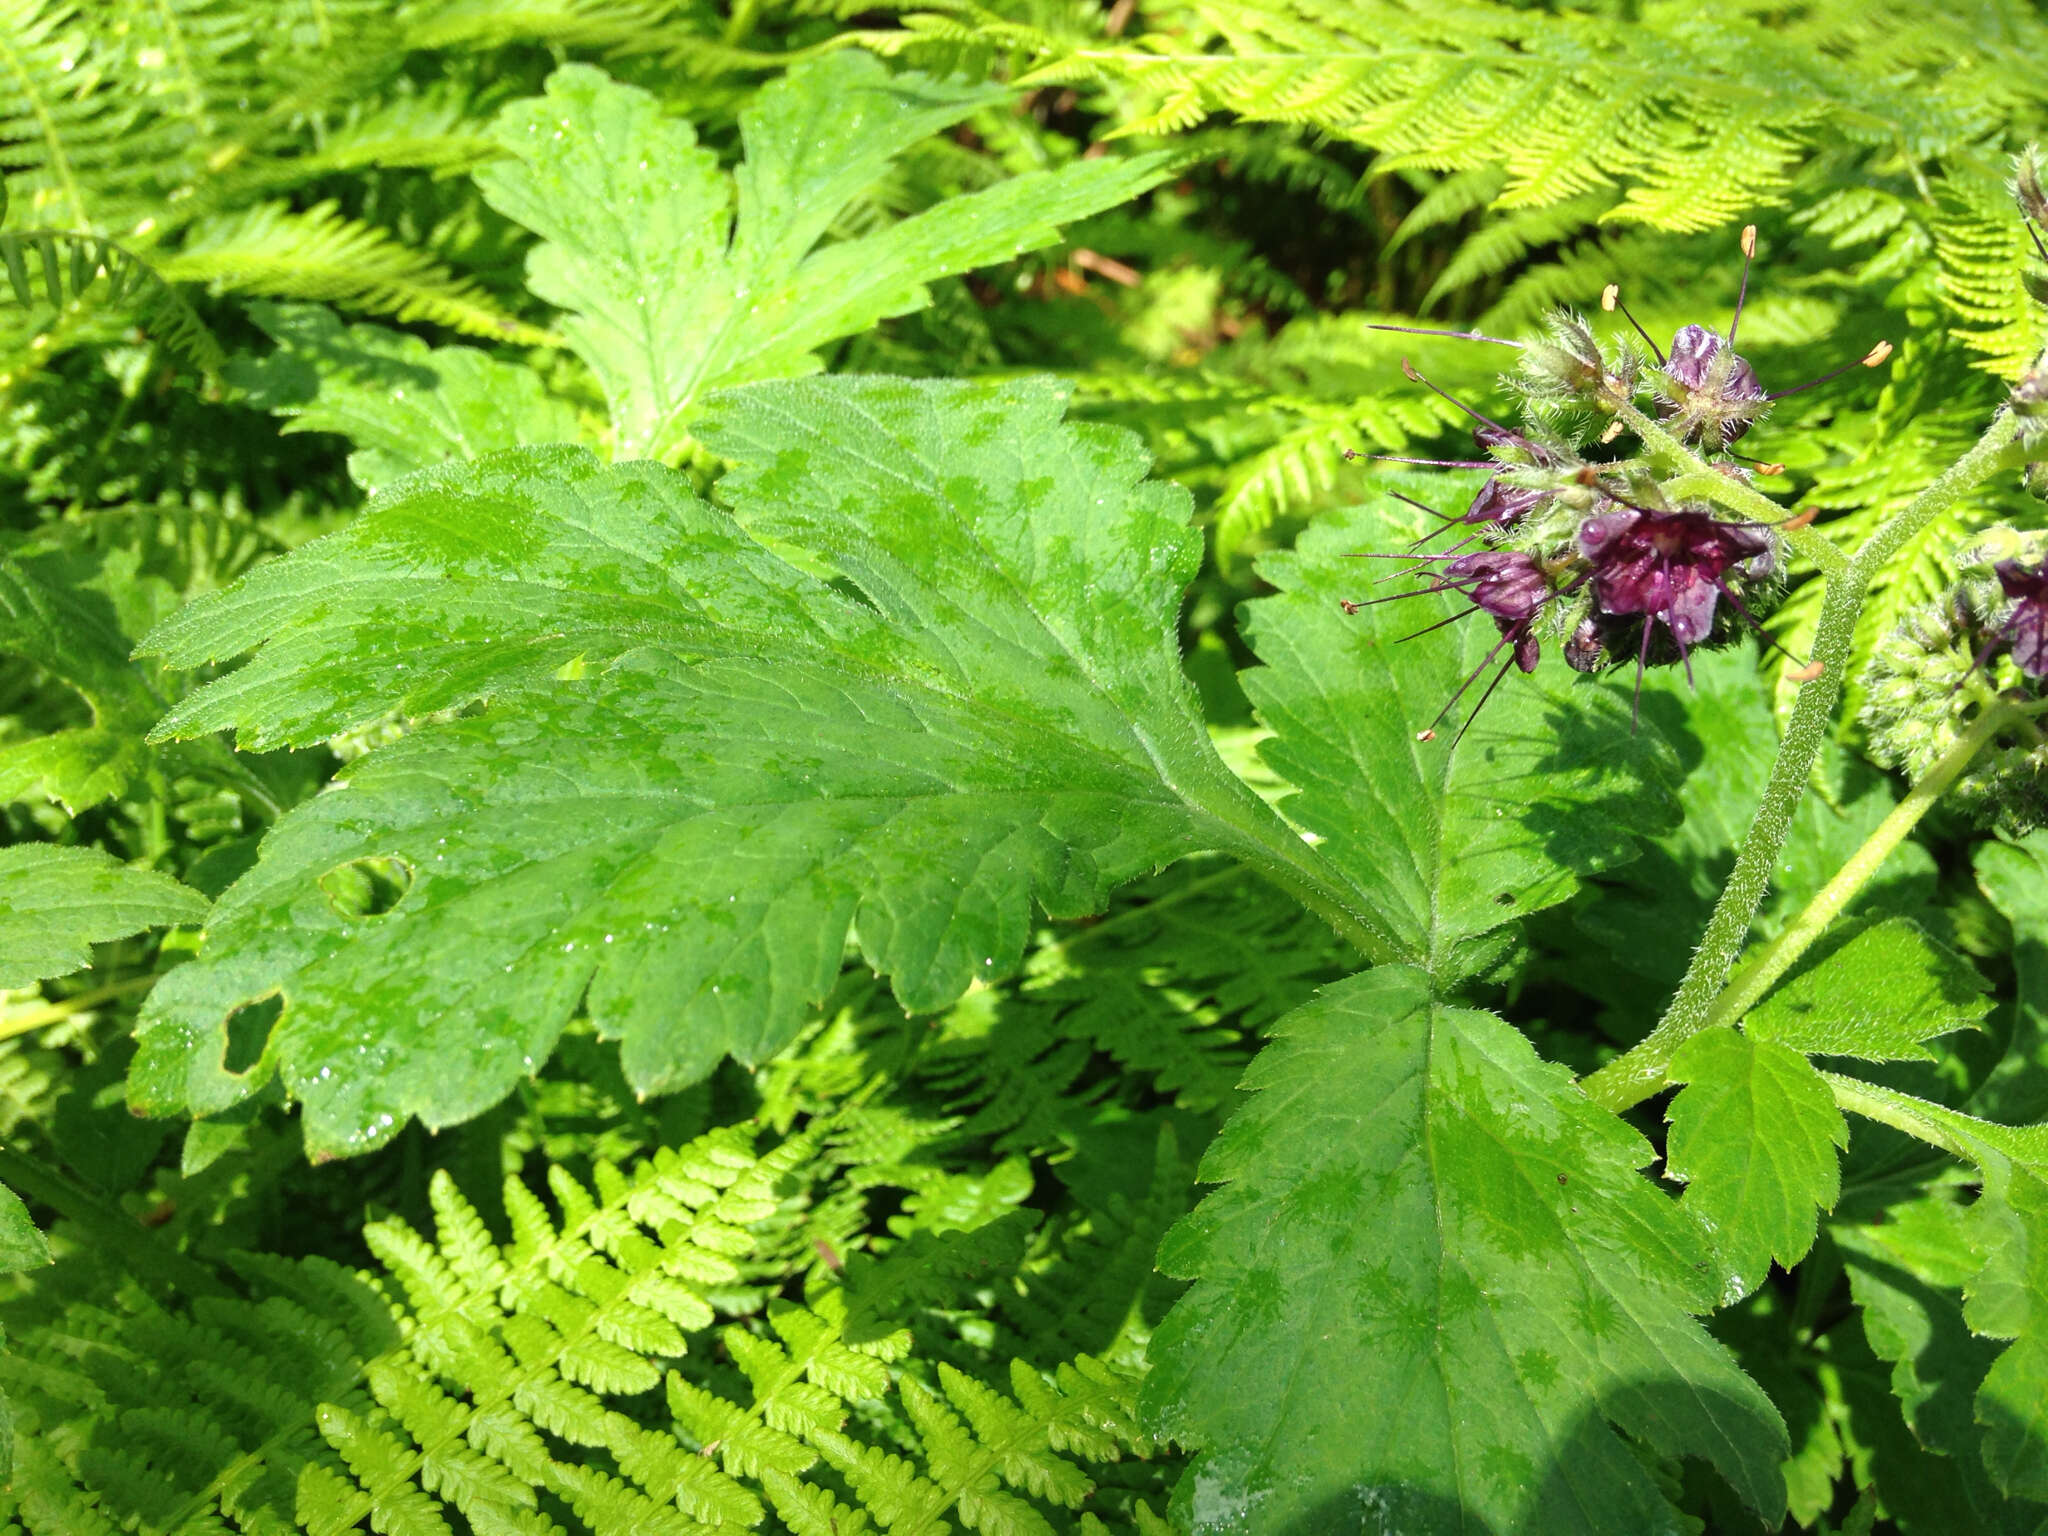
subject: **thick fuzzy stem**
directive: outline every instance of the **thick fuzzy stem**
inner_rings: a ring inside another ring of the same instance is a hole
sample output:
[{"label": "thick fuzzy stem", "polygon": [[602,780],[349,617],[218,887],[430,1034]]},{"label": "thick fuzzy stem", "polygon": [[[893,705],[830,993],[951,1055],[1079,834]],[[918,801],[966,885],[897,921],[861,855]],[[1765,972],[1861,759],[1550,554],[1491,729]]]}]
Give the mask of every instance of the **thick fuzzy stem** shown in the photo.
[{"label": "thick fuzzy stem", "polygon": [[[1662,1089],[1672,1053],[1689,1037],[1732,1016],[1715,1005],[1726,987],[1763,898],[1797,804],[1806,787],[1838,701],[1862,603],[1874,574],[1907,540],[1998,467],[2019,433],[2011,413],[2002,413],[1968,453],[1883,526],[1841,570],[1828,576],[1812,655],[1822,670],[1801,688],[1760,803],[1695,955],[1666,1013],[1648,1037],[1583,1081],[1587,1095],[1615,1110],[1626,1109]],[[1623,415],[1652,449],[1690,461],[1691,453],[1632,407],[1623,406]]]},{"label": "thick fuzzy stem", "polygon": [[1987,709],[1915,785],[1793,922],[1732,980],[1707,1017],[1705,1027],[1735,1022],[1789,969],[1875,875],[1883,863],[1968,766],[1981,748],[2012,721],[2012,713],[2002,705]]}]

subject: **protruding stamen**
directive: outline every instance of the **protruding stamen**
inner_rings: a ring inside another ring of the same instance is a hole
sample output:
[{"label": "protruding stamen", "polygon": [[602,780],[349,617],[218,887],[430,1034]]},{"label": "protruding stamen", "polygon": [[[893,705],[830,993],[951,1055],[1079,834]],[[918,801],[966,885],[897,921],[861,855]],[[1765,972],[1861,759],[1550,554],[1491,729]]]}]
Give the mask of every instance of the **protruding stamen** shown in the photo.
[{"label": "protruding stamen", "polygon": [[1740,286],[1728,337],[1728,347],[1733,350],[1746,299],[1746,290],[1756,246],[1757,231],[1753,224],[1744,227],[1740,239],[1744,262]]},{"label": "protruding stamen", "polygon": [[1515,656],[1511,653],[1508,661],[1504,662],[1453,740],[1452,751],[1462,740],[1463,736],[1471,727],[1507,674],[1515,665]]},{"label": "protruding stamen", "polygon": [[1475,330],[1461,331],[1446,329],[1374,323],[1369,323],[1367,328],[1380,331],[1431,336],[1480,342],[1521,349],[1522,343],[1481,333]]},{"label": "protruding stamen", "polygon": [[1402,358],[1401,369],[1404,375],[1413,382],[1421,384],[1478,422],[1508,437],[1518,436],[1508,429],[1461,402],[1419,373],[1408,359]]},{"label": "protruding stamen", "polygon": [[1893,352],[1892,344],[1887,340],[1881,340],[1861,358],[1841,366],[1805,384],[1770,394],[1766,398],[1773,401],[1788,397],[1825,383],[1857,367],[1875,368],[1883,364]]},{"label": "protruding stamen", "polygon": [[1476,461],[1458,461],[1427,459],[1379,454],[1365,455],[1355,450],[1345,450],[1345,458],[1369,457],[1381,462],[1392,462],[1422,466],[1468,469],[1495,469],[1500,466],[1494,460]]},{"label": "protruding stamen", "polygon": [[1643,326],[1639,323],[1625,304],[1621,302],[1619,284],[1610,284],[1602,291],[1602,309],[1611,313],[1618,308],[1650,349],[1660,368],[1667,366],[1667,360],[1661,349]]}]

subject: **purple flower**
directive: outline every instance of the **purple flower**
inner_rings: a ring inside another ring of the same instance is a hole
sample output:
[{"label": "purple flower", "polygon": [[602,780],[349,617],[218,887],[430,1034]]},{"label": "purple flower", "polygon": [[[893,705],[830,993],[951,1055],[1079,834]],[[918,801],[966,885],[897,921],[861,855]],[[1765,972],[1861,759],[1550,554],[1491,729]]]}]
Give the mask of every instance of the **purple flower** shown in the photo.
[{"label": "purple flower", "polygon": [[1704,512],[1664,512],[1626,507],[1585,519],[1578,533],[1579,550],[1589,564],[1596,606],[1605,616],[1642,615],[1643,629],[1638,658],[1638,692],[1657,624],[1665,626],[1685,661],[1689,649],[1711,633],[1719,599],[1725,596],[1745,618],[1749,617],[1725,579],[1731,568],[1754,579],[1770,574],[1774,552],[1769,531],[1760,525],[1725,523]]},{"label": "purple flower", "polygon": [[2005,596],[2013,601],[2013,609],[2001,627],[2001,636],[2010,643],[2013,660],[2023,674],[2034,679],[2048,676],[2048,563],[2031,572],[2017,560],[2002,560],[1993,566]]},{"label": "purple flower", "polygon": [[[1460,520],[1468,524],[1492,524],[1504,529],[1512,526],[1528,513],[1553,497],[1556,491],[1503,484],[1497,469],[1479,490]],[[1475,430],[1475,439],[1482,452],[1505,447],[1527,457],[1536,468],[1552,467],[1555,458],[1548,450],[1520,434],[1490,425],[1482,425]]]},{"label": "purple flower", "polygon": [[1512,642],[1514,662],[1524,673],[1533,672],[1540,654],[1540,644],[1532,632],[1533,618],[1554,591],[1532,556],[1516,551],[1483,551],[1449,560],[1441,569],[1442,584],[1434,590],[1459,590],[1472,604],[1493,617],[1505,643]]},{"label": "purple flower", "polygon": [[[1374,602],[1453,591],[1466,598],[1472,606],[1404,638],[1410,640],[1481,610],[1493,618],[1501,638],[1463,682],[1417,739],[1433,740],[1436,726],[1505,647],[1510,655],[1459,732],[1463,736],[1511,666],[1533,673],[1540,659],[1540,643],[1533,631],[1535,617],[1556,591],[1534,556],[1518,551],[1485,550],[1459,556],[1418,557],[1438,566],[1431,585]],[[1341,605],[1347,613],[1355,613],[1367,603],[1344,601]]]},{"label": "purple flower", "polygon": [[1675,423],[1680,437],[1712,439],[1710,446],[1725,447],[1740,439],[1770,400],[1752,366],[1732,350],[1732,343],[1705,327],[1693,323],[1677,330],[1663,372],[1679,390],[1660,414]]}]

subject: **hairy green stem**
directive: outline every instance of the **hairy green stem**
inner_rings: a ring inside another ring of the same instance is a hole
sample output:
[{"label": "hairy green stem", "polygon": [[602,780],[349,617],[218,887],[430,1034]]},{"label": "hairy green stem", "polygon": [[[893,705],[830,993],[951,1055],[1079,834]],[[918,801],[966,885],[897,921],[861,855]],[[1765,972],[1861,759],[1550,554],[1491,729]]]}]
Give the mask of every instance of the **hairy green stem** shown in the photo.
[{"label": "hairy green stem", "polygon": [[1888,857],[1968,766],[1981,748],[2014,719],[2013,712],[2001,705],[1985,710],[1963,735],[1937,760],[1798,916],[1733,978],[1707,1016],[1705,1027],[1735,1022],[1795,963],[1873,877]]},{"label": "hairy green stem", "polygon": [[1908,1096],[1824,1069],[1820,1074],[1830,1090],[1838,1107],[1899,1131],[1965,1162],[1977,1162],[1979,1154],[1949,1127],[1922,1110],[1930,1107]]},{"label": "hairy green stem", "polygon": [[[1651,1034],[1614,1061],[1582,1080],[1585,1091],[1596,1101],[1619,1112],[1662,1089],[1671,1054],[1689,1037],[1726,1018],[1715,1011],[1762,901],[1797,804],[1806,787],[1839,697],[1862,603],[1874,574],[1906,541],[1997,468],[2019,429],[2011,413],[2000,413],[1973,448],[1874,533],[1844,568],[1827,577],[1813,654],[1821,672],[1802,686],[1756,813],[1738,850],[1736,863],[1671,1004]],[[1621,414],[1659,451],[1694,456],[1630,405]]]},{"label": "hairy green stem", "polygon": [[1936,517],[1949,509],[1963,494],[1994,472],[2021,431],[2021,419],[2009,410],[2002,410],[1974,447],[1917,496],[1908,506],[1878,528],[1857,552],[1851,565],[1866,584],[1894,554]]},{"label": "hairy green stem", "polygon": [[1583,1081],[1589,1096],[1615,1110],[1625,1109],[1662,1088],[1671,1054],[1704,1026],[1743,946],[1824,740],[1838,702],[1864,588],[1850,579],[1828,580],[1813,648],[1821,672],[1801,687],[1757,810],[1690,965],[1666,1013],[1648,1037]]}]

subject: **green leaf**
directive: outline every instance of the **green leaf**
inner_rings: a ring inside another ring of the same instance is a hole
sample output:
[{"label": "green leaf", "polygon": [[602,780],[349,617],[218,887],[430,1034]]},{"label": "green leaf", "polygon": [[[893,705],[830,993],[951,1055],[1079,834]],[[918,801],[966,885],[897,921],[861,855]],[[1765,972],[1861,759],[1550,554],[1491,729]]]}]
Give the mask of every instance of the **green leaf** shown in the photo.
[{"label": "green leaf", "polygon": [[91,963],[90,944],[121,938],[160,924],[199,922],[207,915],[205,898],[166,875],[125,866],[106,853],[92,848],[26,844],[0,849],[0,988],[17,988],[83,968]]},{"label": "green leaf", "polygon": [[2014,1027],[2003,1056],[1978,1093],[1976,1106],[1981,1112],[2001,1120],[2026,1121],[2048,1117],[2048,832],[2038,831],[2016,843],[1987,842],[1978,847],[1974,869],[1982,892],[2013,925],[2012,961],[2015,973]]},{"label": "green leaf", "polygon": [[1982,1456],[1995,1482],[2010,1495],[2048,1501],[2048,1181],[2038,1164],[1997,1174],[1987,1167],[1985,1195],[1974,1210],[1980,1242],[1989,1250],[1984,1269],[1966,1288],[1966,1318],[1976,1332],[2014,1340],[1993,1363],[1977,1395],[1975,1417],[1983,1429]]},{"label": "green leaf", "polygon": [[1744,1027],[1757,1039],[1776,1042],[1797,1051],[1874,1060],[1937,1060],[1926,1041],[1957,1030],[1977,1027],[1992,1005],[1983,980],[1969,961],[1933,940],[1912,920],[1897,916],[1860,927],[1797,970],[1749,1013]]},{"label": "green leaf", "polygon": [[1876,1110],[1880,1118],[1976,1166],[1983,1179],[1982,1194],[1970,1212],[1973,1244],[1987,1256],[1982,1269],[1965,1287],[1965,1318],[1973,1332],[2012,1342],[1993,1363],[1976,1398],[1975,1417],[1984,1430],[1981,1449],[1985,1464],[1998,1488],[2012,1496],[2048,1501],[2048,1124],[2006,1127],[1874,1084],[1832,1078],[1850,1107]]},{"label": "green leaf", "polygon": [[[19,1196],[4,1186],[0,1186],[0,1273],[12,1273],[51,1262],[47,1244],[36,1228]],[[7,1445],[11,1450],[11,1436]]]},{"label": "green leaf", "polygon": [[264,358],[238,358],[229,368],[229,379],[246,391],[249,404],[293,419],[285,430],[335,432],[358,446],[349,461],[351,476],[372,494],[409,472],[452,459],[467,459],[514,446],[576,441],[583,436],[574,407],[549,395],[534,369],[500,361],[475,347],[430,347],[416,337],[368,324],[345,325],[323,306],[258,303],[249,306],[250,315],[278,345]]},{"label": "green leaf", "polygon": [[[933,1010],[1018,961],[1036,903],[1062,917],[1098,910],[1114,884],[1203,847],[1247,851],[1335,890],[1313,854],[1215,758],[1179,664],[1177,608],[1201,555],[1184,492],[1143,481],[1144,457],[1123,432],[1061,424],[1062,392],[1043,380],[969,385],[844,378],[757,386],[720,398],[702,430],[739,467],[722,483],[738,522],[694,499],[684,476],[649,462],[607,467],[575,449],[530,450],[420,473],[378,498],[358,521],[177,615],[151,642],[185,664],[262,645],[254,662],[197,692],[165,725],[181,734],[233,725],[244,741],[307,740],[395,710],[418,714],[488,697],[484,713],[423,728],[351,765],[340,787],[283,818],[252,871],[222,896],[201,955],[159,985],[140,1024],[133,1096],[152,1110],[213,1114],[259,1088],[275,1066],[305,1107],[308,1145],[328,1151],[387,1137],[408,1114],[442,1126],[484,1109],[545,1056],[577,1007],[622,1045],[626,1075],[644,1093],[694,1080],[729,1052],[754,1062],[782,1046],[838,975],[848,928],[907,1009]],[[224,1031],[234,1010],[276,991],[287,1002],[259,1072],[223,1070]],[[403,872],[396,903],[335,904],[351,864]],[[781,562],[747,534],[830,559],[859,599]]]},{"label": "green leaf", "polygon": [[1685,1084],[1668,1109],[1667,1173],[1687,1184],[1682,1204],[1702,1220],[1730,1277],[1726,1300],[1735,1300],[1760,1285],[1774,1257],[1788,1272],[1813,1245],[1818,1210],[1831,1209],[1840,1193],[1839,1151],[1847,1145],[1847,1127],[1825,1082],[1800,1052],[1723,1028],[1696,1035],[1673,1056],[1670,1078]]},{"label": "green leaf", "polygon": [[730,180],[687,123],[665,118],[655,97],[584,65],[568,65],[550,76],[544,97],[514,102],[501,112],[493,130],[510,158],[478,170],[475,179],[492,206],[543,237],[527,264],[533,293],[567,312],[559,329],[596,377],[610,405],[617,457],[674,458],[685,442],[685,423],[703,394],[720,385],[815,371],[818,347],[929,303],[925,283],[1053,242],[1059,225],[1129,200],[1163,175],[1163,157],[1102,158],[1021,176],[960,196],[864,237],[819,245],[845,206],[883,175],[900,152],[1008,94],[1002,87],[894,76],[873,56],[848,49],[803,62],[763,88],[739,119],[745,158]]},{"label": "green leaf", "polygon": [[[1654,731],[1632,732],[1627,703],[1610,690],[1574,683],[1559,667],[1508,678],[1461,740],[1449,725],[1432,741],[1417,741],[1466,677],[1483,665],[1498,636],[1483,620],[1406,644],[1400,638],[1459,611],[1453,598],[1431,596],[1344,613],[1339,600],[1357,597],[1368,576],[1347,553],[1394,548],[1407,539],[1399,526],[1355,508],[1318,519],[1292,552],[1268,555],[1258,571],[1281,592],[1246,606],[1246,632],[1266,667],[1242,674],[1242,683],[1273,737],[1260,747],[1265,762],[1301,792],[1282,803],[1290,818],[1324,838],[1320,850],[1356,885],[1367,908],[1381,915],[1399,951],[1446,982],[1481,969],[1504,950],[1497,931],[1515,918],[1568,899],[1582,875],[1635,858],[1641,837],[1670,827],[1675,763]],[[1469,709],[1483,682],[1461,701]]]},{"label": "green leaf", "polygon": [[1853,1298],[1862,1311],[1862,1328],[1875,1354],[1892,1363],[1892,1389],[1916,1437],[1931,1449],[1956,1457],[1974,1457],[1977,1435],[1970,1404],[1999,1348],[1971,1332],[1963,1317],[1962,1289],[1982,1267],[1985,1256],[1975,1247],[1970,1212],[1951,1183],[1885,1207],[1878,1222],[1830,1224],[1830,1235],[1842,1254]]},{"label": "green leaf", "polygon": [[130,645],[106,596],[65,580],[56,560],[0,557],[0,652],[24,658],[82,695],[94,714],[93,725],[56,731],[0,748],[0,801],[43,793],[75,813],[118,794],[147,771],[151,760],[142,736],[164,705],[129,657]]},{"label": "green leaf", "polygon": [[1160,1267],[1197,1282],[1155,1335],[1144,1398],[1154,1429],[1201,1449],[1192,1473],[1196,1530],[1259,1533],[1357,1529],[1638,1536],[1675,1520],[1651,1473],[1603,1419],[1666,1456],[1702,1455],[1772,1524],[1784,1513],[1786,1432],[1768,1401],[1694,1319],[1718,1300],[1704,1234],[1639,1172],[1653,1152],[1636,1132],[1589,1101],[1516,1031],[1493,1016],[1436,1002],[1421,971],[1387,966],[1335,986],[1281,1022],[1244,1084],[1254,1092],[1203,1160],[1201,1179],[1223,1185],[1167,1236]]}]

